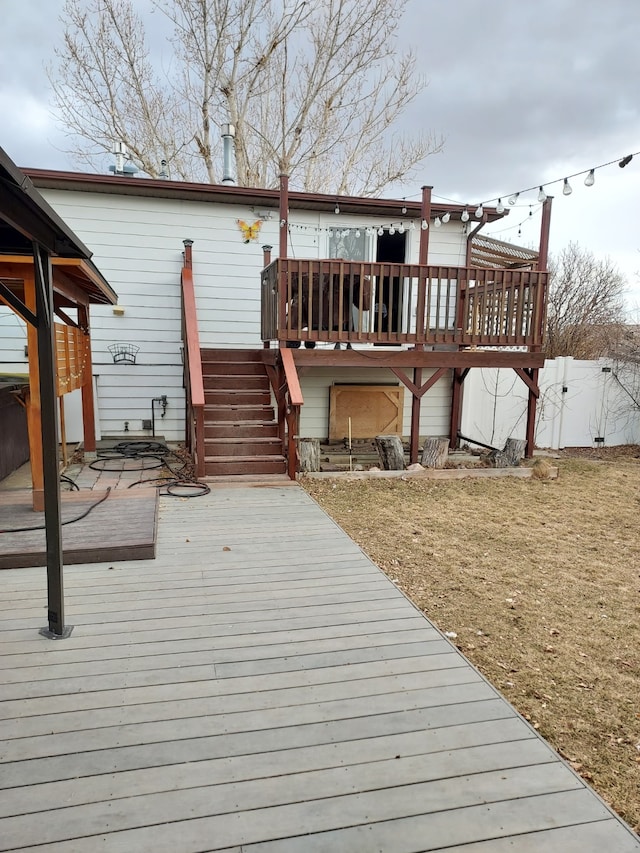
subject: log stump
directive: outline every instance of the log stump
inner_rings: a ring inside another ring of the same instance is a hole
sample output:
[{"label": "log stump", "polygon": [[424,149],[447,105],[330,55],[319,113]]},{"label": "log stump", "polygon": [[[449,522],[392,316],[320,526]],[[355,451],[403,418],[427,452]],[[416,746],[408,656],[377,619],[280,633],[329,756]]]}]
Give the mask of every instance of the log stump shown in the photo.
[{"label": "log stump", "polygon": [[382,470],[404,470],[405,466],[404,451],[403,445],[399,436],[395,435],[379,435],[375,437],[375,442],[381,464]]},{"label": "log stump", "polygon": [[320,440],[316,438],[299,438],[298,449],[300,464],[300,469],[302,473],[316,472],[320,471]]},{"label": "log stump", "polygon": [[514,467],[518,467],[524,456],[526,445],[526,440],[507,438],[503,452],[509,461],[510,466]]},{"label": "log stump", "polygon": [[422,453],[421,462],[422,466],[428,468],[440,469],[444,468],[448,458],[449,439],[445,438],[441,438],[427,437],[424,442]]},{"label": "log stump", "polygon": [[508,438],[506,442],[503,450],[494,450],[489,453],[488,459],[492,467],[497,468],[520,467],[520,461],[523,457],[526,444],[526,440]]}]

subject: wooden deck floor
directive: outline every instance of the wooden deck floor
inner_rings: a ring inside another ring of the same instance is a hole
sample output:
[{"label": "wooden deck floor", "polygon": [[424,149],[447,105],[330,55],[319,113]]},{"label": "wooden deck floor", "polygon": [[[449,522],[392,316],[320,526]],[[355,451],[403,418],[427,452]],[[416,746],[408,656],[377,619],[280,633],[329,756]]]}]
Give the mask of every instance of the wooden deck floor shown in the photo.
[{"label": "wooden deck floor", "polygon": [[0,572],[0,732],[0,850],[121,853],[224,851],[228,853],[406,853],[447,849],[451,853],[587,853],[640,851],[640,841],[562,761],[300,488],[215,488],[210,496],[191,500],[161,498],[156,561],[71,566],[66,569],[67,617],[75,629],[68,640],[50,642],[36,633],[45,622],[44,570],[34,568]]},{"label": "wooden deck floor", "polygon": [[[105,489],[61,492],[62,537],[64,561],[68,564],[124,560],[145,560],[154,558],[156,545],[157,490],[153,488],[142,488],[134,490],[113,490],[107,494]],[[31,489],[0,491],[0,569],[20,568],[46,565],[45,529],[30,529],[44,526],[44,514],[33,512]]]}]

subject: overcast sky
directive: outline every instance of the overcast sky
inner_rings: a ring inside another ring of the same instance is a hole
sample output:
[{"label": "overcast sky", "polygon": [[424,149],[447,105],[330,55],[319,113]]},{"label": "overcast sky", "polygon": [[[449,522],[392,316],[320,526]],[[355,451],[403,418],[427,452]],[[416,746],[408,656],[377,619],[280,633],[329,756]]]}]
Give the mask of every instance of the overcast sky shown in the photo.
[{"label": "overcast sky", "polygon": [[[400,28],[400,45],[412,46],[430,83],[406,115],[407,126],[417,126],[445,136],[444,152],[428,158],[417,185],[433,184],[435,195],[473,204],[558,179],[547,191],[554,196],[551,236],[552,253],[573,240],[601,257],[609,256],[629,279],[628,306],[640,308],[640,232],[637,206],[640,201],[640,154],[623,170],[616,163],[622,156],[640,150],[640,0],[407,0]],[[49,111],[49,88],[44,68],[61,33],[62,0],[0,0],[2,26],[0,30],[0,144],[20,167],[71,169],[74,165],[64,153],[65,139]],[[537,246],[539,223],[537,190],[522,196],[506,221],[493,228],[501,239]],[[583,176],[572,180],[573,194],[562,196],[562,177],[611,161],[615,164],[596,171],[594,187],[584,187]]]}]

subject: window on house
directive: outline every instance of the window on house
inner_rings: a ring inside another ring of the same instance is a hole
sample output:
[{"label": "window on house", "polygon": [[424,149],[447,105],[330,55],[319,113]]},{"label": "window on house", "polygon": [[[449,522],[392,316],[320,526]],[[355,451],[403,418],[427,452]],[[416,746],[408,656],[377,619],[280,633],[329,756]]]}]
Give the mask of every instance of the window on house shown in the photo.
[{"label": "window on house", "polygon": [[346,228],[340,229],[334,228],[329,230],[328,253],[328,258],[340,258],[345,260],[360,261],[366,261],[370,260],[371,254],[371,239],[367,234],[365,229],[359,228]]}]

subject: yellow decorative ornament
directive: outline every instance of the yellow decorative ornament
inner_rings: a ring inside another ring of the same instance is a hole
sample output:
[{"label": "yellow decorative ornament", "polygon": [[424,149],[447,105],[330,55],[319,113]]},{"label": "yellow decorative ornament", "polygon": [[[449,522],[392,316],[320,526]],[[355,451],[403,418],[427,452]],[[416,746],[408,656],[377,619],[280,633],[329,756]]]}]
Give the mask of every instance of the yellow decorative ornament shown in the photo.
[{"label": "yellow decorative ornament", "polygon": [[252,225],[238,218],[237,223],[242,233],[243,241],[245,244],[257,240],[260,230],[262,224],[262,220],[256,220]]}]

